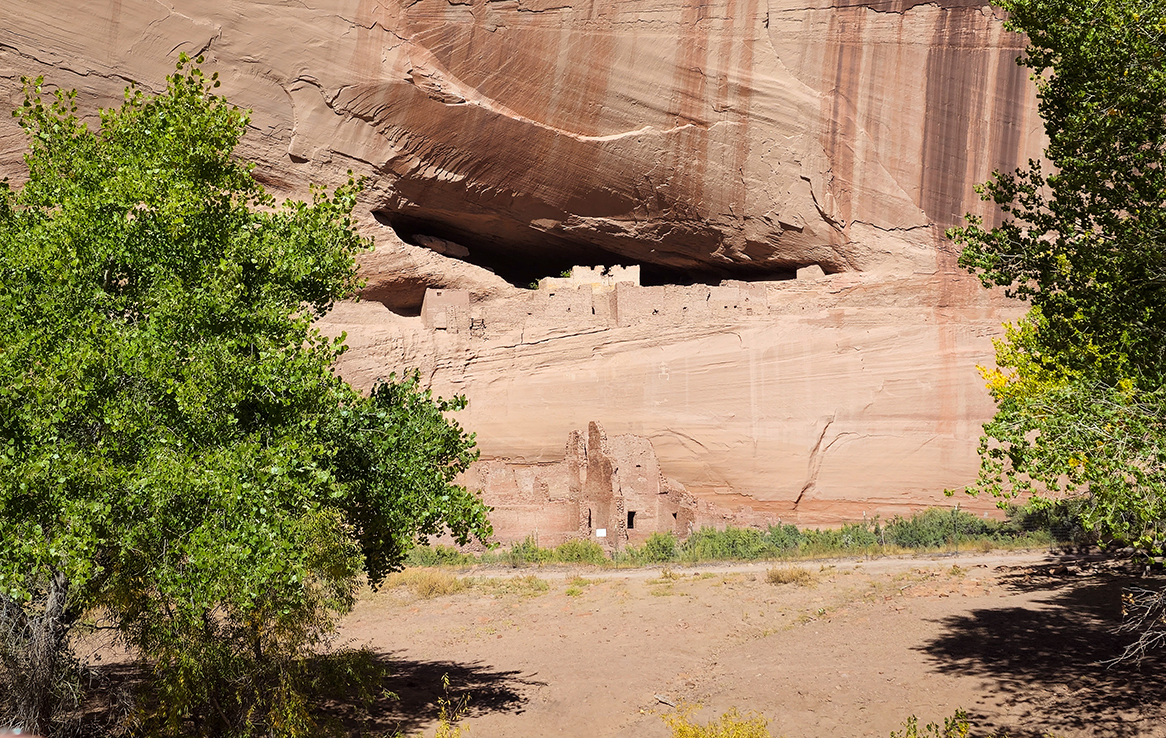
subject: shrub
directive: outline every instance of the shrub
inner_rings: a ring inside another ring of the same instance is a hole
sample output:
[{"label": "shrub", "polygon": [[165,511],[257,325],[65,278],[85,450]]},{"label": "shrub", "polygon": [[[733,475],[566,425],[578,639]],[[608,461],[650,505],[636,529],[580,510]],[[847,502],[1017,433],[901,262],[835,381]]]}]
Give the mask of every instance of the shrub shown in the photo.
[{"label": "shrub", "polygon": [[575,539],[562,543],[553,550],[553,560],[562,563],[584,563],[598,565],[610,563],[603,548],[594,541],[582,539]]},{"label": "shrub", "polygon": [[795,525],[787,524],[785,525],[771,526],[764,535],[765,542],[769,548],[778,553],[783,553],[797,550],[805,544],[805,536]]},{"label": "shrub", "polygon": [[979,518],[964,511],[956,511],[937,508],[930,508],[907,518],[896,516],[887,525],[884,532],[886,542],[906,548],[919,549],[931,549],[943,547],[959,539],[978,537],[992,537],[999,533],[999,523]]},{"label": "shrub", "polygon": [[483,556],[481,560],[485,562],[498,562],[507,564],[514,567],[520,567],[533,564],[538,565],[551,562],[554,558],[553,550],[539,547],[534,536],[530,535],[520,542],[514,542],[509,550],[489,556]]},{"label": "shrub", "polygon": [[461,552],[452,547],[443,545],[431,546],[418,546],[413,547],[406,556],[404,564],[409,567],[465,566],[477,563],[477,559],[473,555]]},{"label": "shrub", "polygon": [[1082,516],[1086,500],[1078,499],[1071,499],[1042,504],[1009,508],[1007,528],[1017,536],[1046,534],[1050,540],[1061,544],[1075,546],[1088,546],[1098,543],[1098,535],[1086,528]]},{"label": "shrub", "polygon": [[752,529],[728,528],[721,530],[704,527],[693,533],[681,547],[681,556],[686,560],[696,561],[703,560],[754,560],[763,558],[774,553],[760,531]]},{"label": "shrub", "polygon": [[970,731],[970,724],[967,713],[961,709],[957,709],[953,716],[945,719],[942,727],[934,723],[929,723],[921,731],[918,725],[917,718],[913,715],[906,719],[903,731],[892,731],[890,738],[968,738]]},{"label": "shrub", "polygon": [[678,546],[675,536],[672,532],[663,533],[653,532],[645,542],[640,550],[641,563],[664,563],[676,560],[678,556]]}]

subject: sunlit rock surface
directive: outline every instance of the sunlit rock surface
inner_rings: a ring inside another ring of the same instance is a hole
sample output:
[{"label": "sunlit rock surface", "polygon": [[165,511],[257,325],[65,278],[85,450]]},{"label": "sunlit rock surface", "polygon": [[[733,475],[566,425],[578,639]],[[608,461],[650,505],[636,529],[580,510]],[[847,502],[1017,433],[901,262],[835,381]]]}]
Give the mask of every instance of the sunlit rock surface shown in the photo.
[{"label": "sunlit rock surface", "polygon": [[[918,275],[895,279],[851,273],[809,281],[730,283],[717,287],[637,287],[624,283],[605,293],[588,288],[530,291],[517,298],[478,301],[463,315],[453,310],[439,328],[425,327],[422,318],[399,317],[376,303],[341,305],[325,324],[326,331],[348,330],[351,349],[340,370],[361,387],[387,376],[386,367],[416,366],[439,394],[465,393],[471,401],[457,419],[476,433],[484,457],[522,464],[549,464],[563,459],[563,438],[591,417],[612,434],[629,433],[650,439],[662,473],[679,481],[700,500],[714,503],[735,524],[786,522],[820,524],[905,513],[930,504],[952,505],[942,490],[970,482],[976,476],[979,427],[993,409],[975,365],[991,362],[991,339],[1018,306],[970,281],[943,275]],[[965,508],[990,511],[994,501],[961,499]]]},{"label": "sunlit rock surface", "polygon": [[[693,272],[750,277],[820,264],[829,272],[893,266],[935,267],[935,243],[909,231],[947,225],[980,206],[971,185],[1038,153],[1040,128],[1024,70],[1012,63],[1019,45],[988,8],[964,0],[809,3],[750,0],[457,0],[298,2],[13,0],[0,7],[0,89],[10,104],[19,100],[20,74],[45,74],[53,83],[79,89],[82,108],[117,102],[128,79],[156,88],[179,51],[206,54],[206,67],[223,73],[225,94],[254,114],[243,154],[262,162],[259,174],[278,193],[303,196],[310,181],[338,182],[349,168],[370,180],[361,218],[371,232],[394,227],[407,237],[432,235],[464,245],[477,263],[507,262],[519,272],[550,264],[636,262]],[[15,172],[23,142],[7,117],[0,132],[3,168]]]},{"label": "sunlit rock surface", "polygon": [[[0,100],[18,105],[23,74],[76,90],[82,111],[118,104],[129,80],[156,92],[181,51],[206,55],[204,67],[222,74],[222,93],[253,114],[240,154],[260,163],[255,174],[278,196],[307,197],[309,183],[337,184],[351,171],[367,182],[356,217],[378,249],[364,258],[367,303],[338,310],[329,329],[347,329],[355,346],[343,369],[361,384],[417,364],[442,392],[466,392],[472,403],[462,418],[488,455],[540,460],[561,456],[564,434],[595,419],[611,432],[650,437],[664,472],[704,497],[810,519],[852,515],[877,503],[893,510],[972,479],[979,426],[992,407],[973,366],[991,362],[990,336],[1020,308],[986,293],[958,270],[941,230],[981,207],[972,185],[1040,153],[1042,138],[1031,85],[1013,61],[1020,44],[989,7],[965,0],[794,1],[790,0],[341,0],[325,3],[206,0],[11,0],[0,5]],[[689,306],[682,314],[640,313],[625,321],[599,303],[591,325],[521,288],[575,265],[641,265],[644,290],[698,283],[673,292],[627,294],[627,305]],[[429,287],[467,290],[485,329],[450,334],[420,325],[421,298]],[[700,311],[693,295],[725,278],[763,281],[764,306],[729,316]],[[0,175],[20,181],[25,140],[13,119],[0,117]]]}]

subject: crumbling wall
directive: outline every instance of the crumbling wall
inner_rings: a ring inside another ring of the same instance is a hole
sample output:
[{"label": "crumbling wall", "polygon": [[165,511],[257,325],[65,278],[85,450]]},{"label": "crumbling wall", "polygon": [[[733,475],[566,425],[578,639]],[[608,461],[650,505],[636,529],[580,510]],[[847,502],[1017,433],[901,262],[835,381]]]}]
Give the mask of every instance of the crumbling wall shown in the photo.
[{"label": "crumbling wall", "polygon": [[597,292],[611,291],[618,284],[640,285],[640,265],[626,266],[615,265],[610,267],[596,266],[598,267],[574,266],[569,277],[547,277],[538,282],[539,291],[549,291],[587,287]]},{"label": "crumbling wall", "polygon": [[[493,508],[490,516],[497,542],[505,544],[536,536],[541,546],[553,546],[575,538],[591,539],[612,550],[642,542],[654,532],[672,532],[685,537],[696,527],[700,513],[697,502],[679,482],[664,477],[650,439],[627,433],[608,438],[599,422],[589,422],[586,431],[571,431],[562,461],[546,464],[519,464],[501,460],[485,460],[475,463],[458,481],[480,492],[485,503]],[[714,524],[726,512],[710,509],[707,519]]]},{"label": "crumbling wall", "polygon": [[468,290],[458,289],[439,289],[427,288],[424,295],[421,311],[421,318],[425,327],[434,330],[445,330],[453,333],[466,332],[470,329],[470,295]]},{"label": "crumbling wall", "polygon": [[[747,282],[728,280],[718,285],[668,285],[643,287],[638,284],[638,273],[633,273],[634,279],[623,280],[620,273],[601,284],[587,282],[601,267],[581,277],[543,279],[538,290],[530,290],[516,298],[501,300],[484,300],[471,306],[469,293],[464,290],[427,290],[422,315],[425,327],[455,333],[473,329],[472,334],[476,338],[496,337],[513,332],[525,340],[541,336],[644,325],[677,326],[698,323],[724,324],[763,318],[806,309],[797,297],[811,294],[815,288],[805,280],[784,280],[772,282]],[[855,283],[853,274],[825,275],[840,291]]]}]

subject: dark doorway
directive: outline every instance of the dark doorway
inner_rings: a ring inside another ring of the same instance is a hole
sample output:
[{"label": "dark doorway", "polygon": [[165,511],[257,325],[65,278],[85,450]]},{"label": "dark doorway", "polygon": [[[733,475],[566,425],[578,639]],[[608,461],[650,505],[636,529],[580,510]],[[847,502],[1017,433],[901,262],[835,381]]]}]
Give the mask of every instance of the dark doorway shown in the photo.
[{"label": "dark doorway", "polygon": [[635,528],[635,521],[636,511],[628,511],[627,516],[627,529],[631,530]]}]

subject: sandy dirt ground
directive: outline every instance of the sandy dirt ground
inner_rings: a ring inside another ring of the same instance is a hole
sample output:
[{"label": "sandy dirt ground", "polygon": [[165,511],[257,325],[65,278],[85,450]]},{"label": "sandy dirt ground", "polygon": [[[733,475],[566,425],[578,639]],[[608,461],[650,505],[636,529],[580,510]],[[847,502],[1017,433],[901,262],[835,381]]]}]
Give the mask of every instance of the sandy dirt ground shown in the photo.
[{"label": "sandy dirt ground", "polygon": [[[1124,639],[1112,632],[1120,617],[1120,589],[1133,575],[1113,561],[1030,553],[623,570],[589,568],[497,569],[462,573],[475,579],[472,587],[451,595],[422,599],[403,586],[365,595],[343,626],[344,641],[367,645],[392,663],[394,700],[384,699],[375,707],[375,725],[412,735],[433,733],[440,698],[468,698],[469,738],[669,736],[662,716],[678,705],[696,705],[702,721],[733,707],[765,715],[774,736],[888,736],[909,715],[936,722],[962,706],[982,730],[1006,730],[1010,736],[1166,736],[1162,658],[1110,669],[1100,663],[1120,652]],[[767,569],[798,567],[809,571],[811,583],[770,584]]]}]

